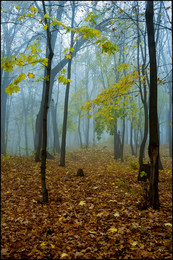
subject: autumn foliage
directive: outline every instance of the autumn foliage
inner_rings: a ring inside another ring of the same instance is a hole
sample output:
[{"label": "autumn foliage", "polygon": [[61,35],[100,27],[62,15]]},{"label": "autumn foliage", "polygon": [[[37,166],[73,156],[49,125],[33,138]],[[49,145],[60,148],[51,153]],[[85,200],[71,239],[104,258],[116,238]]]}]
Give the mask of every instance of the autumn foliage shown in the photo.
[{"label": "autumn foliage", "polygon": [[[143,198],[143,191],[140,184],[137,180],[138,172],[137,162],[137,158],[131,156],[126,153],[124,162],[113,159],[113,154],[111,149],[100,147],[96,149],[79,150],[67,152],[66,167],[59,167],[59,156],[54,160],[47,160],[47,187],[49,191],[49,205],[41,205],[42,197],[40,179],[40,163],[35,163],[33,157],[2,156],[1,198],[1,250],[2,259],[97,259],[111,258],[120,259],[167,259],[172,257],[172,232],[171,205],[172,201],[171,160],[167,157],[162,157],[162,162],[165,170],[160,171],[159,182],[160,200],[161,206],[159,212],[152,209],[141,210],[140,206]],[[79,168],[83,169],[84,177],[76,176]]]}]

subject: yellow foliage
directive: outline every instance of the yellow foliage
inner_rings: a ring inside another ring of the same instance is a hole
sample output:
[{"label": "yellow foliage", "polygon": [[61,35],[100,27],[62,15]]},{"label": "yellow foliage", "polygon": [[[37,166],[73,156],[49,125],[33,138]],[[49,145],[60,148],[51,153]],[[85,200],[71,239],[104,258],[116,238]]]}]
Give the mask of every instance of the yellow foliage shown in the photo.
[{"label": "yellow foliage", "polygon": [[72,55],[69,53],[70,54],[66,54],[65,57],[67,59],[71,59]]},{"label": "yellow foliage", "polygon": [[45,30],[48,28],[48,24],[47,24],[42,28]]},{"label": "yellow foliage", "polygon": [[31,12],[36,13],[37,12],[37,8],[36,8],[33,6],[30,7]]},{"label": "yellow foliage", "polygon": [[125,63],[121,64],[120,64],[117,69],[117,71],[120,71],[129,69],[129,64]]},{"label": "yellow foliage", "polygon": [[32,73],[28,73],[27,77],[28,75],[28,78],[35,78],[35,75]]}]

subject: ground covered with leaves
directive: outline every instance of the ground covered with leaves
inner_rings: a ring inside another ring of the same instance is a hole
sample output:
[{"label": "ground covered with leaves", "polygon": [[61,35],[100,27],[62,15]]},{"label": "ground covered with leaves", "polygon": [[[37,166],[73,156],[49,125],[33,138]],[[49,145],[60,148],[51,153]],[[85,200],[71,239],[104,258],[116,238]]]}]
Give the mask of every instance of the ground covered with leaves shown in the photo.
[{"label": "ground covered with leaves", "polygon": [[[59,167],[59,156],[57,155],[55,160],[47,160],[47,186],[49,194],[49,205],[43,205],[38,202],[42,200],[40,173],[40,163],[34,162],[34,157],[1,156],[1,259],[9,259],[81,259],[144,259],[148,258],[155,259],[172,259],[172,164],[170,156],[161,158],[164,170],[160,171],[159,183],[160,209],[155,211],[150,208],[143,210],[139,208],[143,195],[141,183],[137,181],[138,170],[137,159],[127,154],[124,157],[124,162],[114,159],[112,150],[100,147],[73,151],[68,152],[66,158],[66,167]],[[78,168],[83,168],[85,177],[76,176]]]}]

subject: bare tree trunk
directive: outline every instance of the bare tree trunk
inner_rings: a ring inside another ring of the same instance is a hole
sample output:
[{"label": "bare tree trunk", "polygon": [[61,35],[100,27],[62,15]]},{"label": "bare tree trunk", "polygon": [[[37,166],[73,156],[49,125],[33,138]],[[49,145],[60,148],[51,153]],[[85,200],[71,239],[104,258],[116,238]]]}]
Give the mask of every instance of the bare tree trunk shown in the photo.
[{"label": "bare tree trunk", "polygon": [[[48,25],[47,30],[47,45],[49,50],[48,61],[48,65],[46,68],[46,76],[48,77],[46,80],[46,87],[44,104],[43,113],[43,138],[41,156],[41,182],[43,198],[43,204],[48,203],[48,191],[46,187],[46,158],[47,152],[46,154],[47,144],[47,115],[48,111],[49,95],[50,84],[51,70],[51,65],[54,53],[53,55],[53,53],[51,45],[51,34],[49,30],[49,25]],[[45,16],[46,12],[44,1],[42,1],[42,2],[44,13]],[[48,24],[47,19],[45,17],[45,23]]]},{"label": "bare tree trunk", "polygon": [[23,105],[24,122],[24,126],[25,138],[25,142],[26,156],[30,155],[28,153],[28,138],[27,123],[27,118],[28,110],[28,106],[26,107],[24,95],[23,88],[21,88],[21,92]]},{"label": "bare tree trunk", "polygon": [[[70,86],[70,82],[68,82],[66,88],[65,98],[64,109],[63,129],[62,134],[61,152],[60,162],[60,166],[65,166],[65,162],[66,144],[66,137],[67,127],[68,109],[69,92]],[[70,60],[69,58],[68,65],[67,78],[70,79],[71,79],[71,70],[72,56]],[[74,23],[75,9],[75,2],[72,2],[72,19],[71,26],[72,28]],[[74,34],[75,33],[71,32],[71,39],[70,48],[74,47],[73,46],[73,40]]]},{"label": "bare tree trunk", "polygon": [[123,118],[123,124],[122,135],[121,148],[121,162],[123,162],[124,161],[123,156],[124,147],[124,143],[125,129],[125,118]]},{"label": "bare tree trunk", "polygon": [[81,121],[80,117],[81,115],[81,111],[79,112],[78,121],[78,131],[79,137],[80,147],[81,149],[83,145],[82,140],[81,129],[80,131]]},{"label": "bare tree trunk", "polygon": [[121,148],[120,135],[119,137],[120,133],[118,133],[117,128],[117,118],[115,118],[114,129],[114,159],[119,159],[121,156]]},{"label": "bare tree trunk", "polygon": [[146,21],[148,37],[149,58],[150,60],[150,77],[149,100],[149,134],[150,132],[149,139],[149,145],[148,152],[150,160],[151,165],[151,169],[149,187],[149,205],[155,209],[158,209],[160,205],[159,201],[158,182],[159,171],[158,169],[159,147],[158,121],[157,112],[157,72],[156,53],[154,35],[154,31],[153,18],[154,14],[153,7],[153,1],[147,1],[146,16]]},{"label": "bare tree trunk", "polygon": [[130,144],[132,155],[136,156],[134,155],[136,155],[134,150],[133,143],[133,124],[134,118],[131,119],[133,120],[129,123],[131,123],[130,134]]}]

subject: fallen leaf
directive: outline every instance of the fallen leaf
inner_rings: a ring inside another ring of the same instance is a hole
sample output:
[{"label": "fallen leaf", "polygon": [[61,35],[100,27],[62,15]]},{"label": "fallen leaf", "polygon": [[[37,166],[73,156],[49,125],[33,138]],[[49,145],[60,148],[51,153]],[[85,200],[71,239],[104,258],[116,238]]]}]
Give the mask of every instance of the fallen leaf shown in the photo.
[{"label": "fallen leaf", "polygon": [[117,229],[115,228],[111,228],[107,230],[111,232],[114,233],[112,232],[117,232]]},{"label": "fallen leaf", "polygon": [[135,246],[139,243],[136,241],[135,241],[130,245]]},{"label": "fallen leaf", "polygon": [[68,257],[68,254],[66,253],[62,253],[60,257],[61,258]]},{"label": "fallen leaf", "polygon": [[117,213],[114,214],[115,217],[118,217],[119,215],[118,211]]},{"label": "fallen leaf", "polygon": [[172,224],[170,223],[166,223],[163,225],[172,227]]},{"label": "fallen leaf", "polygon": [[80,201],[79,205],[82,206],[86,204],[86,202],[84,201]]}]

